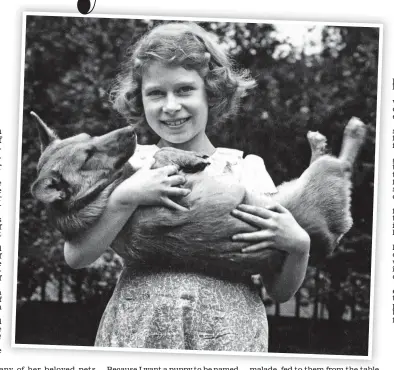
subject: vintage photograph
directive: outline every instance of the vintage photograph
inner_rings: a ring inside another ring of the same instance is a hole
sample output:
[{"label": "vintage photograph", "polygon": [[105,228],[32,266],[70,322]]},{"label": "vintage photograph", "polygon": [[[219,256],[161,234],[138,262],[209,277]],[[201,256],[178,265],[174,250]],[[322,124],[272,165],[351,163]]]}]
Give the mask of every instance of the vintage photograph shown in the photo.
[{"label": "vintage photograph", "polygon": [[155,18],[85,17],[31,13],[25,14],[22,83],[21,157],[17,268],[14,345],[19,346],[39,345],[156,350],[259,354],[304,354],[369,356],[371,348],[371,301],[374,236],[374,188],[381,25],[278,21],[272,22]]}]

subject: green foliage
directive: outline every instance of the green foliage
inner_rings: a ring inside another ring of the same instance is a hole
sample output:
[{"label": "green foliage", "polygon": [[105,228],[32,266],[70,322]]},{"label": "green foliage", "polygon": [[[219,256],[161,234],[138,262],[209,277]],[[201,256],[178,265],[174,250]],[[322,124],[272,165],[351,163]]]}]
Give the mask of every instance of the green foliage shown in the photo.
[{"label": "green foliage", "polygon": [[[369,306],[369,277],[371,261],[371,247],[376,115],[377,103],[378,29],[355,27],[325,27],[322,34],[322,49],[320,53],[311,55],[290,48],[288,53],[275,54],[281,44],[274,35],[275,26],[267,24],[241,24],[204,22],[202,26],[214,32],[236,62],[249,69],[256,79],[258,87],[251,96],[245,98],[238,117],[219,127],[211,127],[208,132],[215,145],[236,148],[262,156],[276,184],[296,177],[308,166],[310,153],[306,138],[307,130],[318,130],[327,136],[334,155],[338,152],[345,124],[354,114],[369,125],[367,144],[361,154],[354,176],[353,209],[354,227],[343,241],[336,256],[338,263],[321,267],[335,288],[335,295],[347,305],[354,301],[365,311]],[[108,93],[127,50],[145,31],[159,22],[146,20],[77,18],[45,16],[27,16],[24,86],[24,122],[22,136],[22,156],[18,282],[18,298],[22,301],[34,298],[41,293],[41,298],[56,299],[60,297],[43,297],[49,281],[57,285],[65,299],[83,301],[98,295],[105,295],[111,290],[120,267],[119,261],[110,254],[88,269],[72,272],[63,261],[61,236],[51,228],[42,205],[31,198],[30,189],[39,155],[36,130],[28,113],[33,109],[62,137],[85,131],[96,136],[125,124],[111,109],[108,99]],[[144,143],[153,139],[145,130],[140,136]]]}]

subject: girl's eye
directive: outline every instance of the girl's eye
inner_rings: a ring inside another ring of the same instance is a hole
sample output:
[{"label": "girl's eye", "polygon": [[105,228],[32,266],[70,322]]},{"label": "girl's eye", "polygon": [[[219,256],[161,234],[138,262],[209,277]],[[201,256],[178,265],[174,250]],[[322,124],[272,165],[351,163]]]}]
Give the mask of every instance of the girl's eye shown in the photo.
[{"label": "girl's eye", "polygon": [[180,87],[178,90],[179,93],[184,94],[189,93],[193,90],[195,89],[191,86],[183,86],[184,87]]},{"label": "girl's eye", "polygon": [[158,90],[153,90],[149,92],[148,91],[147,96],[156,97],[162,96],[164,93],[162,91]]}]

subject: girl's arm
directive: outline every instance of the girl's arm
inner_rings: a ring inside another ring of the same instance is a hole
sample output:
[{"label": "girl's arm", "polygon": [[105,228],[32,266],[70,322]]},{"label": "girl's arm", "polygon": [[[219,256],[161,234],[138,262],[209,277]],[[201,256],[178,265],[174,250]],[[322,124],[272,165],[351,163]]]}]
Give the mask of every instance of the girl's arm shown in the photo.
[{"label": "girl's arm", "polygon": [[301,286],[305,276],[308,264],[309,257],[309,253],[305,253],[300,255],[291,254],[287,255],[280,274],[273,276],[265,276],[264,273],[261,274],[264,285],[269,295],[279,303],[288,301],[298,290]]},{"label": "girl's arm", "polygon": [[184,176],[177,174],[179,169],[175,166],[167,166],[162,168],[151,170],[150,166],[154,163],[154,159],[149,165],[139,170],[129,178],[124,181],[114,190],[109,198],[107,206],[97,223],[83,235],[72,240],[66,241],[64,248],[64,254],[66,262],[73,268],[82,268],[94,262],[112,243],[127,221],[139,205],[160,205],[179,210],[187,210],[170,199],[170,197],[186,196],[191,190],[177,187],[185,182]]},{"label": "girl's arm", "polygon": [[111,204],[110,205],[110,199],[108,204],[102,215],[96,224],[80,237],[65,242],[64,249],[64,255],[66,263],[71,267],[75,269],[85,267],[97,260],[109,247],[118,234],[137,207],[137,204],[130,204],[130,207],[126,208],[119,208]]},{"label": "girl's arm", "polygon": [[262,275],[264,284],[270,296],[279,302],[284,302],[290,299],[297,291],[301,285],[305,276],[308,263],[310,244],[310,240],[309,236],[305,230],[301,228],[289,211],[279,204],[273,204],[272,206],[265,208],[246,205],[241,205],[231,213],[236,217],[258,228],[258,231],[233,236],[233,240],[255,243],[241,250],[245,253],[258,251],[267,248],[276,248],[285,251],[287,254],[284,264],[280,273],[273,276],[265,276],[263,270]]},{"label": "girl's arm", "polygon": [[[234,211],[233,215],[258,228],[259,232],[243,234],[234,236],[234,240],[241,240],[250,242],[254,244],[243,250],[246,253],[260,250],[267,247],[280,249],[286,251],[287,255],[280,273],[275,275],[261,273],[265,288],[272,298],[280,302],[286,301],[294,295],[301,285],[305,276],[309,258],[310,238],[306,231],[301,228],[289,211],[278,204],[272,204],[269,208],[264,208],[241,205]],[[241,180],[250,191],[260,194],[271,193],[276,193],[277,191],[275,186],[265,167],[263,159],[255,155],[248,155],[244,160],[242,164],[242,175]]]}]

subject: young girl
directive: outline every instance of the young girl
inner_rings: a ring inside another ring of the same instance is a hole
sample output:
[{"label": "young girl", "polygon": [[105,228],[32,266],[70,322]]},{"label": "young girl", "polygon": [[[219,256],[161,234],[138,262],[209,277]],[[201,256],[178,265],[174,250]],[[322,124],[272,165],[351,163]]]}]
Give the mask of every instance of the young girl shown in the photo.
[{"label": "young girl", "polygon": [[[128,60],[114,93],[114,107],[132,122],[148,125],[161,138],[156,145],[139,145],[131,161],[135,165],[142,164],[138,171],[114,190],[104,213],[97,224],[79,239],[66,242],[64,252],[67,263],[74,268],[80,268],[93,262],[107,249],[138,206],[160,205],[185,211],[173,198],[187,195],[190,191],[181,187],[185,180],[174,165],[158,169],[149,169],[154,161],[152,157],[159,148],[171,147],[198,152],[210,157],[209,172],[220,174],[230,163],[233,174],[251,190],[262,193],[272,193],[276,191],[261,158],[254,156],[243,157],[241,151],[224,148],[215,148],[206,134],[206,126],[215,124],[236,113],[239,100],[255,83],[246,73],[234,70],[227,55],[211,38],[207,32],[194,23],[171,23],[156,27],[138,42]],[[103,315],[94,345],[100,346],[262,352],[268,350],[268,328],[265,309],[258,292],[250,280],[225,279],[192,272],[154,266],[145,267],[125,256],[124,267],[112,297]],[[233,212],[234,216],[256,227],[258,231],[233,236],[234,240],[250,241],[250,246],[242,251],[255,254],[267,247],[275,247],[288,253],[280,274],[269,276],[261,272],[264,284],[271,297],[279,301],[286,301],[298,290],[305,275],[308,260],[310,240],[308,235],[297,223],[290,213],[280,205],[276,204],[268,209],[242,205]]]}]

